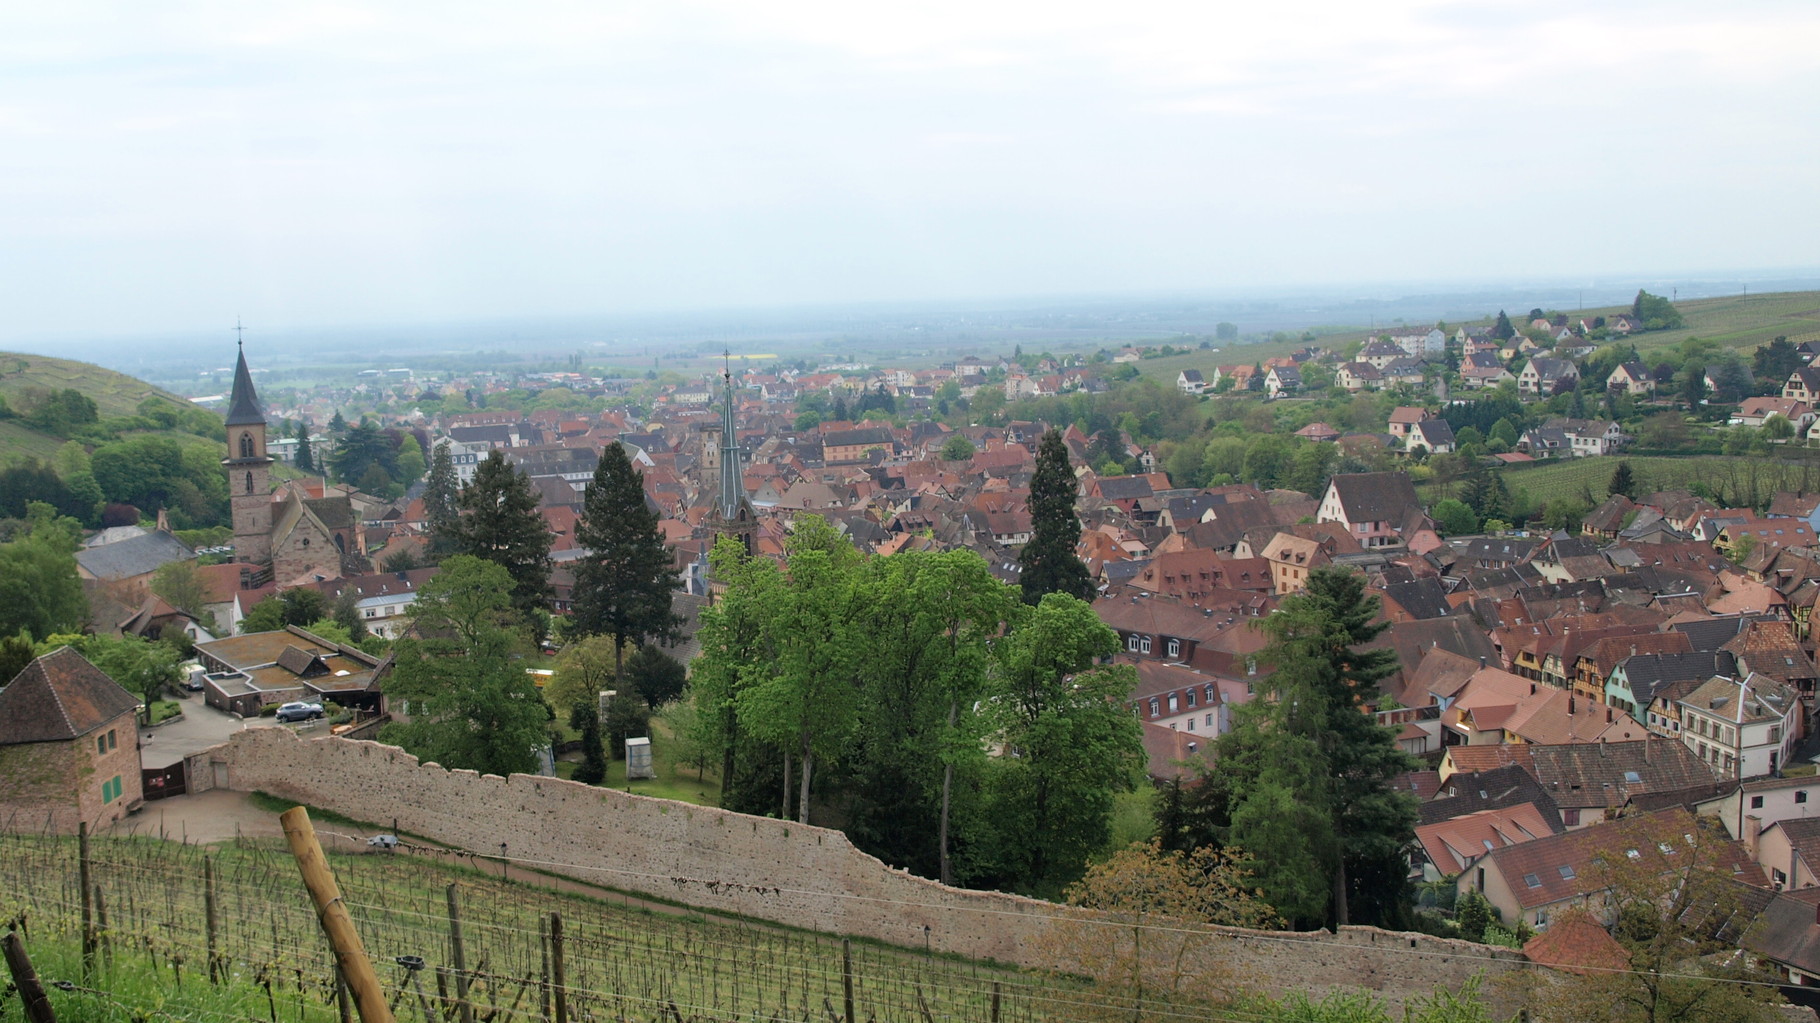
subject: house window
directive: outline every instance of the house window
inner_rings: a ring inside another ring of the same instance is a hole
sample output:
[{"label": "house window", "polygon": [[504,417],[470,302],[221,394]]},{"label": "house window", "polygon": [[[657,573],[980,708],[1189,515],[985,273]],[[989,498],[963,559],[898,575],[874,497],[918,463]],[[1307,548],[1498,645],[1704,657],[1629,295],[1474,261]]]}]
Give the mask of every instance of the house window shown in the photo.
[{"label": "house window", "polygon": [[1178,697],[1176,693],[1170,693],[1167,698],[1169,711],[1172,715],[1178,713],[1179,710]]},{"label": "house window", "polygon": [[1127,645],[1128,651],[1137,651],[1139,644],[1139,638],[1137,634],[1132,634],[1128,636]]},{"label": "house window", "polygon": [[108,804],[121,797],[122,793],[122,786],[121,777],[117,775],[103,783],[102,792],[104,804]]},{"label": "house window", "polygon": [[1214,725],[1214,716],[1211,712],[1205,715],[1205,725],[1211,729]]},{"label": "house window", "polygon": [[1148,654],[1152,652],[1152,641],[1150,637],[1146,636],[1142,638],[1140,646],[1141,653]]},{"label": "house window", "polygon": [[1186,704],[1187,708],[1194,708],[1197,704],[1197,692],[1191,688],[1185,690]]},{"label": "house window", "polygon": [[1180,640],[1172,638],[1168,641],[1167,650],[1168,657],[1175,658],[1180,656]]},{"label": "house window", "polygon": [[1191,716],[1186,721],[1186,727],[1190,732],[1195,731],[1195,719]]},{"label": "house window", "polygon": [[1781,726],[1772,726],[1769,733],[1769,743],[1779,743],[1781,740]]},{"label": "house window", "polygon": [[1160,715],[1160,703],[1158,699],[1153,697],[1149,699],[1149,714],[1153,717]]},{"label": "house window", "polygon": [[250,458],[254,457],[254,443],[251,434],[243,433],[240,438],[240,456],[243,458]]},{"label": "house window", "polygon": [[107,753],[107,740],[105,735],[98,735],[96,740],[97,746],[97,755]]},{"label": "house window", "polygon": [[1764,802],[1764,797],[1760,795],[1750,797],[1750,808],[1754,810],[1763,808]]},{"label": "house window", "polygon": [[1798,804],[1805,804],[1807,801],[1808,793],[1806,789],[1795,791],[1794,801]]}]

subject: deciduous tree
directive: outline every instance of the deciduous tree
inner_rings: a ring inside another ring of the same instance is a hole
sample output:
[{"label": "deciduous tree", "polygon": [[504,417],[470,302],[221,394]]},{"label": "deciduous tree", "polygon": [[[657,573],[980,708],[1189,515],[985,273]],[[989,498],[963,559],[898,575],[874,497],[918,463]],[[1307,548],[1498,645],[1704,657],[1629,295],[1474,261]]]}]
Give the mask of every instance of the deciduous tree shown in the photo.
[{"label": "deciduous tree", "polygon": [[422,758],[450,767],[501,775],[535,770],[537,749],[548,742],[548,712],[518,657],[528,646],[523,619],[511,601],[511,578],[504,567],[472,556],[456,555],[446,560],[437,575],[423,584],[412,607],[413,636],[398,641],[388,695],[409,703],[410,721],[386,726],[386,741],[395,742]]}]

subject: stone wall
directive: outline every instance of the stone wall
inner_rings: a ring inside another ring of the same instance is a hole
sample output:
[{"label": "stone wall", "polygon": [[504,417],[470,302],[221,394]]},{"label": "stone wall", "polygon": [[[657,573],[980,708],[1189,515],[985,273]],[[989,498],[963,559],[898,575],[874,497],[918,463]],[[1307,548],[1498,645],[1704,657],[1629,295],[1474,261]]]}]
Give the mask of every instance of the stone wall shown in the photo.
[{"label": "stone wall", "polygon": [[[122,817],[142,799],[138,732],[133,712],[128,712],[99,728],[67,741],[0,746],[0,829],[75,834],[83,820],[95,831]],[[104,799],[104,786],[115,777],[120,780],[121,794],[110,800]],[[104,741],[111,734],[113,743]]]},{"label": "stone wall", "polygon": [[[303,739],[286,729],[249,729],[192,759],[193,791],[221,781],[230,789],[267,792],[371,822],[379,822],[485,856],[505,855],[522,864],[617,888],[819,931],[842,934],[1033,967],[1079,970],[1070,950],[1081,946],[1080,928],[1104,932],[1086,943],[1105,947],[1128,930],[1048,903],[1005,894],[952,888],[896,870],[855,849],[841,832],[522,774],[506,778],[444,769],[384,744],[335,738]],[[1465,942],[1365,928],[1345,928],[1337,935],[1208,928],[1215,937],[1211,957],[1237,984],[1271,993],[1297,988],[1317,993],[1333,986],[1368,987],[1396,1006],[1439,985],[1455,989],[1478,973],[1505,973],[1523,962],[1516,953]]]}]

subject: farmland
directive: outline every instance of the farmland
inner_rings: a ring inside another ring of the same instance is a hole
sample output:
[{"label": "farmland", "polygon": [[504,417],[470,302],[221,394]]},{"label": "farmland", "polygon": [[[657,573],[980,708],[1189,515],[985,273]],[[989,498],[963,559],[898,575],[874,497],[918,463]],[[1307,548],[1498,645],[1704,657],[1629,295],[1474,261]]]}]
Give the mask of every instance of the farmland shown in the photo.
[{"label": "farmland", "polygon": [[[430,1017],[453,1006],[450,890],[459,901],[465,958],[477,1015],[503,1023],[551,1018],[550,913],[563,917],[566,1006],[570,1019],[820,1019],[843,999],[840,939],[631,902],[610,893],[562,894],[502,879],[458,856],[443,864],[426,848],[418,854],[329,854],[349,909],[400,1018]],[[95,972],[77,991],[53,993],[64,1019],[143,1020],[146,1007],[161,1006],[165,1018],[239,1018],[331,1023],[337,1019],[332,960],[291,857],[280,843],[243,840],[208,849],[147,838],[96,838],[90,855],[104,945]],[[996,993],[1000,1020],[1030,1020],[1079,1015],[1098,999],[1093,989],[1079,983],[857,942],[852,949],[857,1016],[880,1020],[987,1019]],[[77,843],[63,837],[0,835],[0,915],[24,923],[28,943],[45,980],[81,980]],[[205,870],[213,874],[217,956],[225,984],[211,986]],[[398,967],[393,958],[415,955],[429,964],[419,975]],[[338,826],[324,821],[325,842]],[[9,998],[0,1012],[17,1011]]]}]

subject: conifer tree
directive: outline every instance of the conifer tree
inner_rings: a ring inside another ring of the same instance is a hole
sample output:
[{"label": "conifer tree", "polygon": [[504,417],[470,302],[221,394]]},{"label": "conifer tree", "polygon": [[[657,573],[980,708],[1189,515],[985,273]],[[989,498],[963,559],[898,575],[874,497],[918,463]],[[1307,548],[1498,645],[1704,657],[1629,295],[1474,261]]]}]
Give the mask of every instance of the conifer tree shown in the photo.
[{"label": "conifer tree", "polygon": [[1492,333],[1493,337],[1500,340],[1507,340],[1515,336],[1516,331],[1504,310],[1499,311]]},{"label": "conifer tree", "polygon": [[449,445],[446,441],[435,446],[430,472],[422,498],[425,504],[426,519],[431,532],[429,555],[433,561],[447,553],[448,526],[458,515],[459,482],[452,461]]},{"label": "conifer tree", "polygon": [[616,645],[616,675],[623,669],[623,649],[629,643],[636,647],[651,639],[673,639],[680,619],[672,613],[672,596],[679,583],[672,555],[661,534],[658,513],[647,506],[641,473],[635,469],[621,444],[615,441],[602,451],[594,476],[585,491],[583,509],[576,528],[576,543],[590,554],[576,563],[572,624],[580,635],[612,635]]},{"label": "conifer tree", "polygon": [[472,483],[461,490],[457,503],[459,514],[440,527],[436,533],[453,553],[470,555],[506,568],[513,582],[510,602],[528,621],[536,622],[549,597],[551,533],[539,512],[539,497],[526,474],[507,462],[502,451],[495,449],[478,465]]},{"label": "conifer tree", "polygon": [[1608,494],[1613,496],[1620,495],[1630,497],[1634,495],[1635,485],[1632,471],[1627,461],[1621,461],[1613,472],[1608,485]]},{"label": "conifer tree", "polygon": [[1074,507],[1078,484],[1071,467],[1068,450],[1059,431],[1052,429],[1042,436],[1031,481],[1029,505],[1032,521],[1032,537],[1020,553],[1020,585],[1024,602],[1036,606],[1047,593],[1062,593],[1090,603],[1095,595],[1091,577],[1075,552],[1081,529]]},{"label": "conifer tree", "polygon": [[316,469],[310,443],[310,431],[307,422],[299,421],[296,428],[296,437],[299,443],[295,460],[296,469],[306,473],[314,473]]}]

